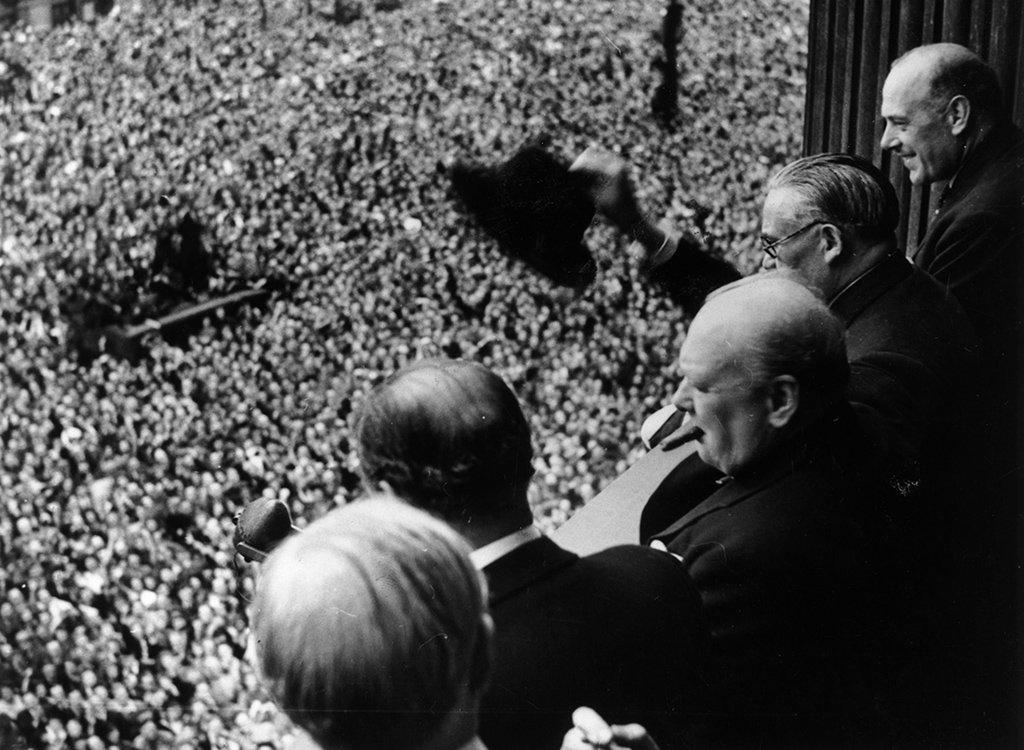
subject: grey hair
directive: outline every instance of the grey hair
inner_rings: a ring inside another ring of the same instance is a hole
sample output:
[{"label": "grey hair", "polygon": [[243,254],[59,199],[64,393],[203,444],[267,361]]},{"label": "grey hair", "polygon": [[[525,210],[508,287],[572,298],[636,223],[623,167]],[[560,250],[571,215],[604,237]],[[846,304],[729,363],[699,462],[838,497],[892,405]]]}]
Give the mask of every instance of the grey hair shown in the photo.
[{"label": "grey hair", "polygon": [[895,190],[887,177],[869,161],[859,156],[839,153],[824,153],[801,158],[787,165],[770,180],[767,189],[790,188],[797,190],[804,198],[817,218],[848,229],[867,240],[894,240],[899,218],[899,204]]}]

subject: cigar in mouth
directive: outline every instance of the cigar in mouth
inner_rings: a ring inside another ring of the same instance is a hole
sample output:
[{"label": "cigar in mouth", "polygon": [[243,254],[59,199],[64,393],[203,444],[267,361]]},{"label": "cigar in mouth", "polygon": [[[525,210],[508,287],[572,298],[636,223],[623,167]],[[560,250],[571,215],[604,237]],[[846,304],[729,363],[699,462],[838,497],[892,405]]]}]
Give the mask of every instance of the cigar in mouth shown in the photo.
[{"label": "cigar in mouth", "polygon": [[665,451],[671,450],[683,444],[700,438],[705,433],[702,429],[692,424],[683,423],[677,431],[667,437],[660,443],[660,447]]}]

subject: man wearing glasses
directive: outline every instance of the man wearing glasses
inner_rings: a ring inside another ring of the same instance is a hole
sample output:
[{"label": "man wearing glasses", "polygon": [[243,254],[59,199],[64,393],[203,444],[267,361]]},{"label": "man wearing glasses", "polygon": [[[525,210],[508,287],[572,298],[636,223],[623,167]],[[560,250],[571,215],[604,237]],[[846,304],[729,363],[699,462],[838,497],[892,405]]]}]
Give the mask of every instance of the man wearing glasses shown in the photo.
[{"label": "man wearing glasses", "polygon": [[[963,413],[970,412],[976,395],[970,381],[976,367],[978,344],[964,312],[954,298],[924,272],[909,263],[897,247],[898,201],[890,181],[866,159],[846,154],[820,154],[791,162],[770,181],[762,212],[762,268],[785,270],[818,292],[844,324],[851,372],[848,396],[871,439],[881,447],[891,485],[905,496],[919,494],[923,486],[948,482],[948,456],[964,432]],[[599,211],[647,250],[642,266],[653,281],[693,316],[710,291],[741,276],[732,265],[703,251],[694,239],[662,231],[639,209],[624,161],[608,153],[588,148],[572,168],[589,178],[590,192]],[[656,492],[644,513],[640,536],[645,539],[681,514],[679,494]],[[684,462],[675,473],[685,475],[692,462]],[[674,487],[673,474],[665,482]]]}]

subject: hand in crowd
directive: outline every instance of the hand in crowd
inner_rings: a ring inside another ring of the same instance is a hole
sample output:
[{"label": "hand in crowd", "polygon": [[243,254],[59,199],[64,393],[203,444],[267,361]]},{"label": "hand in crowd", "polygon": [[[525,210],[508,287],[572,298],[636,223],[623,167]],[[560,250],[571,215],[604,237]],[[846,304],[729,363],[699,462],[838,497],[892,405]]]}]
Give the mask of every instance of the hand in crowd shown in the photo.
[{"label": "hand in crowd", "polygon": [[642,220],[642,213],[638,205],[630,179],[627,163],[618,156],[591,146],[581,153],[571,165],[570,171],[582,177],[585,185],[598,210],[622,231],[629,232]]}]

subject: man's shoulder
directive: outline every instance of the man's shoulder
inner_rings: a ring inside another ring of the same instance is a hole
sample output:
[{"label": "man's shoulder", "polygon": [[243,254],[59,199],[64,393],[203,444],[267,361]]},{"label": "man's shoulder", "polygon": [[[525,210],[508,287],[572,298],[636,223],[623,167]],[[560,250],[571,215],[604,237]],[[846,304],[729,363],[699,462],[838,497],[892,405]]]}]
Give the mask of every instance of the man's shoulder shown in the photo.
[{"label": "man's shoulder", "polygon": [[686,584],[687,577],[683,568],[675,558],[662,551],[645,546],[628,544],[611,547],[576,559],[570,564],[560,569],[553,578],[563,585],[571,585],[582,589],[591,586],[604,591],[618,591],[625,595],[644,595],[648,592],[667,586],[673,587]]},{"label": "man's shoulder", "polygon": [[990,148],[984,149],[984,153],[979,162],[982,182],[987,179],[1015,181],[1019,188],[1024,177],[1024,132],[1013,125],[999,129]]},{"label": "man's shoulder", "polygon": [[549,656],[556,661],[577,661],[586,655],[601,651],[603,656],[623,647],[621,632],[628,631],[661,649],[672,643],[685,651],[685,645],[705,636],[706,628],[702,619],[699,593],[682,563],[666,552],[637,546],[621,546],[576,559],[541,578],[537,578],[491,603],[491,612],[497,627],[499,648],[515,649],[524,642],[543,638],[547,650],[558,648],[576,648],[582,650],[576,655]]},{"label": "man's shoulder", "polygon": [[916,265],[908,264],[910,272],[884,289],[879,289],[879,294],[865,310],[865,316],[869,318],[883,314],[889,317],[895,309],[909,316],[917,317],[922,309],[928,309],[932,315],[937,308],[948,314],[958,315],[963,313],[955,298],[930,274]]},{"label": "man's shoulder", "polygon": [[495,606],[508,599],[549,589],[557,583],[580,559],[577,555],[559,546],[548,537],[542,536],[512,550],[485,566],[483,571],[488,581],[491,604]]},{"label": "man's shoulder", "polygon": [[[580,569],[591,572],[595,575],[607,574],[624,578],[626,583],[635,583],[631,576],[638,573],[673,582],[686,576],[683,568],[675,558],[651,547],[638,545],[618,545],[587,556],[580,559]],[[628,573],[630,577],[625,579],[624,573]]]},{"label": "man's shoulder", "polygon": [[1021,198],[1024,193],[1024,137],[1018,129],[1014,129],[999,134],[991,145],[982,147],[981,152],[973,163],[968,164],[968,172],[962,181],[956,180],[951,188],[952,198],[948,206],[940,209],[939,216],[966,217],[979,213],[1000,217],[1019,220],[1022,212]]},{"label": "man's shoulder", "polygon": [[[968,317],[962,306],[950,290],[929,273],[914,265],[911,273],[897,289],[898,302],[908,314],[913,316],[917,327],[930,328],[932,324],[940,323],[944,326],[953,326],[948,329],[950,336],[973,337]],[[926,311],[926,315],[919,314]]]},{"label": "man's shoulder", "polygon": [[930,274],[917,266],[913,266],[910,273],[888,288],[880,291],[859,317],[850,324],[846,335],[851,363],[871,352],[871,342],[878,342],[885,350],[898,355],[912,356],[933,352],[938,348],[952,348],[969,352],[975,338],[969,319],[956,297]]},{"label": "man's shoulder", "polygon": [[696,577],[695,567],[725,565],[736,567],[786,565],[785,560],[823,553],[836,545],[859,544],[860,529],[868,522],[883,489],[873,477],[873,469],[845,451],[819,451],[813,461],[797,461],[791,470],[778,472],[772,479],[745,486],[743,482],[726,484],[694,509],[666,542],[670,550],[684,556],[689,572]]},{"label": "man's shoulder", "polygon": [[[684,600],[692,585],[682,565],[673,557],[665,552],[638,545],[619,545],[582,557],[576,556],[558,548],[560,553],[550,554],[551,558],[558,557],[562,563],[550,567],[545,575],[532,577],[528,583],[511,592],[502,601],[516,601],[517,607],[529,601],[538,602],[554,598],[564,603],[571,601],[585,602],[588,609],[597,606],[602,601],[612,602],[617,610],[628,609],[631,602],[639,606],[646,602],[665,599],[667,594],[680,594]],[[524,581],[530,577],[530,571],[523,570]]]}]

